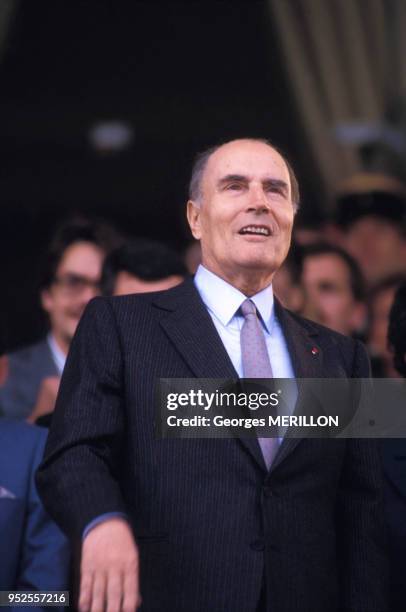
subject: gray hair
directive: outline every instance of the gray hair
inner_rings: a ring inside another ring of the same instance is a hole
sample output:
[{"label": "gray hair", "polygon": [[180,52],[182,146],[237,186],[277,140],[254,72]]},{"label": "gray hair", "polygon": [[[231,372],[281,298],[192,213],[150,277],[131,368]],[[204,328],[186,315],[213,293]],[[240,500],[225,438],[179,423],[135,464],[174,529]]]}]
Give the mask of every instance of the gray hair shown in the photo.
[{"label": "gray hair", "polygon": [[[194,161],[189,186],[189,199],[200,205],[202,200],[202,180],[209,158],[223,145],[234,141],[227,141],[211,147],[197,154]],[[255,138],[248,138],[244,140],[250,140],[264,144],[272,148],[281,156],[287,167],[291,186],[292,201],[295,212],[298,210],[300,198],[299,187],[297,179],[292,167],[284,155],[269,141],[265,139]]]}]

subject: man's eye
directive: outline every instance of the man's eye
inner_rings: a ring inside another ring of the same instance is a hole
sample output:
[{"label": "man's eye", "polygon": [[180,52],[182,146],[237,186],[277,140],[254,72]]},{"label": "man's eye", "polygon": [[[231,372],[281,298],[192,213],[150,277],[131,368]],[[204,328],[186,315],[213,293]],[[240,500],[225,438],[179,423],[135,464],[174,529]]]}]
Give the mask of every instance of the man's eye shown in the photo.
[{"label": "man's eye", "polygon": [[320,291],[326,293],[333,293],[337,291],[337,287],[332,283],[328,281],[321,281],[318,286]]},{"label": "man's eye", "polygon": [[283,192],[281,188],[277,186],[273,185],[269,185],[271,186],[268,186],[267,191],[270,193],[276,193],[282,195],[283,195]]},{"label": "man's eye", "polygon": [[65,279],[65,284],[69,287],[73,288],[77,288],[82,286],[86,284],[86,281],[82,278],[81,277],[72,275],[73,276],[67,276]]},{"label": "man's eye", "polygon": [[239,183],[232,183],[228,185],[227,188],[233,190],[238,190],[242,189],[242,185]]}]

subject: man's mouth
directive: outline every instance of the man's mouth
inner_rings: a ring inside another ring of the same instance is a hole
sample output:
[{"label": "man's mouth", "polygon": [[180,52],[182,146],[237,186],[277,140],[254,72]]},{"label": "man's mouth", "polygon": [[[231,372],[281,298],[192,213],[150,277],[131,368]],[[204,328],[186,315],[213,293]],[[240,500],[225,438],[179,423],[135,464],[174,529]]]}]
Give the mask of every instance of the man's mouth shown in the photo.
[{"label": "man's mouth", "polygon": [[240,235],[255,235],[270,236],[271,232],[270,227],[269,227],[265,225],[247,225],[240,229],[239,232]]}]

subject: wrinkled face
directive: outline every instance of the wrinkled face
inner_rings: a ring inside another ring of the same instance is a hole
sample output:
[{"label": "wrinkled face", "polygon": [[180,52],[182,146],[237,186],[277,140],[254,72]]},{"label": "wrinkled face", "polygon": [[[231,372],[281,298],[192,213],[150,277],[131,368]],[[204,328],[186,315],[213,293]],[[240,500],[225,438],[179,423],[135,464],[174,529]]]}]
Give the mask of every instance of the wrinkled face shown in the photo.
[{"label": "wrinkled face", "polygon": [[361,314],[365,314],[362,305],[355,301],[352,293],[349,269],[340,256],[328,253],[305,257],[303,265],[302,282],[304,287],[306,299],[305,315],[314,320],[343,334],[350,334],[360,327],[362,320]]},{"label": "wrinkled face", "polygon": [[291,189],[288,169],[282,157],[271,147],[259,142],[247,140],[229,142],[216,151],[209,159],[202,180],[202,200],[199,207],[188,202],[188,217],[194,238],[201,240],[202,262],[208,269],[227,280],[240,273],[259,272],[269,275],[269,282],[287,255],[290,243],[294,214],[291,198]]},{"label": "wrinkled face", "polygon": [[395,224],[375,216],[365,216],[356,221],[349,229],[345,238],[345,246],[352,255],[358,262],[368,282],[373,284],[378,282],[386,277],[406,271],[406,241]]},{"label": "wrinkled face", "polygon": [[42,304],[50,319],[51,329],[55,336],[65,344],[69,345],[84,309],[89,300],[99,294],[99,286],[101,270],[104,255],[102,251],[92,243],[86,242],[78,242],[67,248],[58,266],[54,281],[50,287],[42,293]]},{"label": "wrinkled face", "polygon": [[117,296],[120,295],[143,293],[166,290],[180,284],[184,279],[178,275],[174,275],[155,281],[146,281],[139,278],[126,272],[122,271],[117,276],[115,283],[113,294]]}]

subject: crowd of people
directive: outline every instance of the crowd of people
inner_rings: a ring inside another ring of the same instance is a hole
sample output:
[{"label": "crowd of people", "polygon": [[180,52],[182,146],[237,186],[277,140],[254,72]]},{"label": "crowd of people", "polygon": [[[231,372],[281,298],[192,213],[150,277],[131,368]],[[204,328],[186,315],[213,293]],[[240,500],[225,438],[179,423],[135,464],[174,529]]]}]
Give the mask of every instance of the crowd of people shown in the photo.
[{"label": "crowd of people", "polygon": [[[0,574],[0,590],[64,590],[77,580],[78,555],[41,505],[34,480],[35,471],[41,461],[47,430],[51,425],[61,379],[72,342],[87,305],[95,296],[120,296],[170,290],[201,269],[199,241],[192,242],[185,253],[177,252],[164,244],[139,237],[123,237],[104,221],[72,217],[55,230],[43,267],[39,295],[49,323],[48,329],[40,341],[0,356],[0,526],[9,537],[0,540],[0,548],[3,552]],[[289,254],[272,279],[273,294],[281,305],[294,313],[344,335],[364,342],[369,352],[373,375],[377,377],[405,377],[406,331],[406,189],[397,179],[379,174],[360,174],[343,183],[339,188],[333,215],[316,231],[306,232],[303,227],[294,228]],[[398,514],[406,508],[406,479],[392,483],[389,476],[387,497],[391,502],[388,518],[392,535],[393,581],[396,602],[405,601],[406,579],[398,572],[406,551],[406,534]],[[386,450],[386,455],[406,453],[400,441],[396,451]]]},{"label": "crowd of people", "polygon": [[311,233],[299,227],[296,233],[296,240],[287,259],[275,276],[274,283],[275,293],[288,308],[343,334],[359,338],[367,345],[371,361],[373,374],[377,377],[397,377],[398,373],[393,366],[393,359],[387,340],[388,318],[396,290],[406,279],[406,219],[405,188],[399,180],[381,174],[358,174],[342,184],[336,200],[334,213],[328,221]]}]

